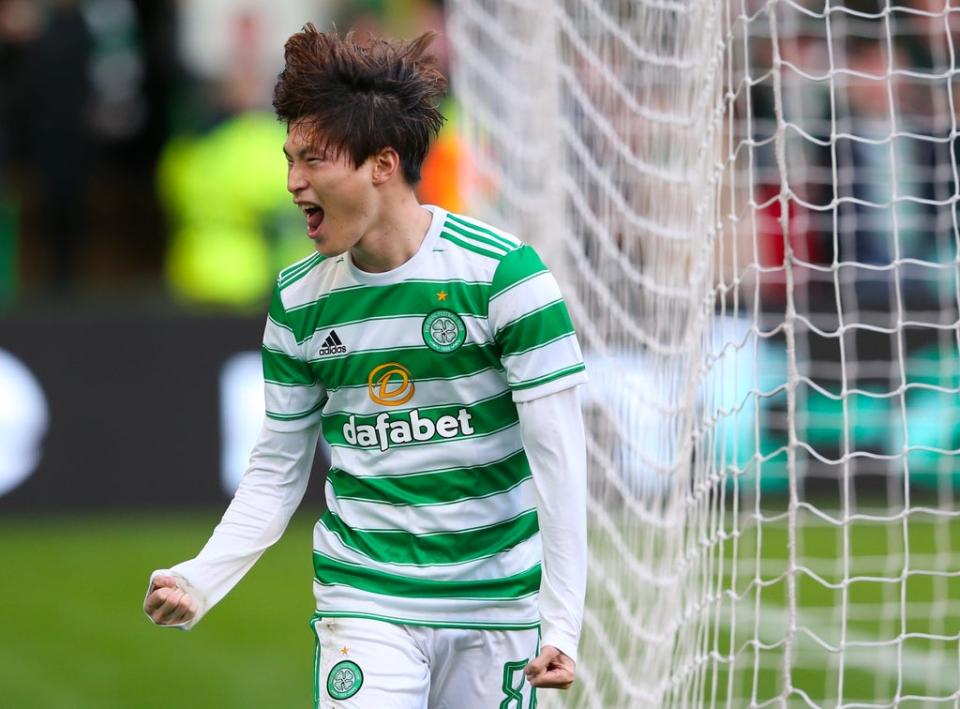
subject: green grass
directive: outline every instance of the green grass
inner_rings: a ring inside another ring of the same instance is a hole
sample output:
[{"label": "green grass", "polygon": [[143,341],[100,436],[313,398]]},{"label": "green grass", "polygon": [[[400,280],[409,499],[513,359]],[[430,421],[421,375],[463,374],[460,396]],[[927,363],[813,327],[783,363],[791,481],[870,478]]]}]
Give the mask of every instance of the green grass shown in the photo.
[{"label": "green grass", "polygon": [[[669,585],[666,597],[633,572],[665,554],[665,539],[655,528],[633,528],[625,518],[616,516],[615,533],[596,527],[591,540],[593,567],[587,600],[601,625],[586,626],[580,656],[595,657],[592,692],[603,696],[604,706],[629,706],[636,700],[622,689],[622,674],[608,658],[621,658],[624,666],[649,675],[634,679],[638,685],[650,687],[663,680],[670,665],[703,683],[698,687],[680,681],[672,698],[678,705],[721,706],[777,705],[783,690],[783,657],[790,631],[787,523],[782,509],[765,512],[762,522],[745,515],[735,519],[728,510],[722,521],[726,538],[707,540],[708,524],[684,546],[684,574],[694,588],[684,607],[689,616],[678,622],[682,589]],[[873,509],[873,518],[852,520],[846,527],[830,524],[807,510],[798,511],[795,625],[787,706],[817,706],[830,707],[849,704],[927,706],[936,699],[949,704],[960,687],[960,603],[960,570],[957,559],[960,519],[915,509],[907,519],[882,519],[893,512]],[[573,706],[586,705],[591,688],[581,685],[575,692]],[[654,635],[651,644],[629,630],[629,620]],[[675,646],[671,623],[680,622],[679,646]],[[664,555],[661,574],[670,574],[670,564]],[[909,696],[922,697],[919,704],[903,700]]]},{"label": "green grass", "polygon": [[307,624],[314,607],[311,589],[311,527],[319,513],[307,509],[298,514],[282,540],[266,554],[235,590],[191,632],[153,627],[141,610],[149,572],[194,555],[208,536],[222,512],[54,517],[12,517],[0,522],[0,707],[82,709],[187,707],[276,708],[312,706],[312,634]]},{"label": "green grass", "polygon": [[[802,510],[798,517],[798,572],[795,577],[797,635],[793,647],[791,681],[798,706],[801,691],[819,706],[837,706],[842,687],[842,704],[861,702],[889,705],[912,695],[945,701],[960,688],[956,637],[960,634],[960,609],[950,601],[960,596],[960,579],[957,574],[954,540],[960,535],[959,520],[916,511],[907,520],[858,520],[844,528],[827,524]],[[737,706],[741,699],[754,698],[761,702],[782,692],[782,642],[787,633],[787,527],[782,522],[764,524],[760,535],[753,526],[740,540],[737,583],[730,578],[732,554],[727,550],[725,587],[737,589],[737,616],[747,622],[737,624],[732,639],[729,626],[720,626],[718,647],[727,657],[713,666],[718,681],[717,700],[725,699],[730,686]],[[755,602],[761,605],[759,638],[768,648],[751,646]],[[845,545],[849,550],[849,564],[845,570],[843,562]],[[758,690],[751,688],[756,674]],[[723,610],[733,607],[732,599]],[[844,653],[837,650],[846,642]]]},{"label": "green grass", "polygon": [[[8,518],[0,524],[0,706],[20,709],[45,708],[259,707],[311,707],[313,638],[307,624],[313,609],[310,581],[311,528],[319,511],[305,510],[298,514],[284,538],[198,627],[189,633],[152,626],[140,610],[149,571],[194,555],[219,519],[220,511],[204,513]],[[793,686],[818,706],[836,706],[842,674],[843,701],[888,704],[910,695],[946,698],[959,687],[960,582],[954,549],[960,536],[960,520],[917,512],[908,521],[863,520],[851,523],[845,532],[801,511],[798,544],[801,571],[796,575],[797,625],[830,646],[851,641],[841,669],[839,656],[801,629],[794,644]],[[787,530],[783,521],[726,518],[727,541],[700,547],[715,574],[723,564],[722,601],[703,606],[701,632],[685,639],[699,648],[703,685],[686,696],[687,704],[737,707],[772,701],[781,693],[783,645],[787,630]],[[636,532],[629,547],[618,547],[595,528],[590,539],[594,565],[589,592],[591,611],[607,629],[602,633],[588,623],[581,646],[581,659],[590,664],[594,689],[583,681],[568,695],[571,706],[590,706],[586,693],[614,708],[630,706],[630,698],[617,689],[622,679],[606,659],[611,650],[627,668],[650,670],[649,682],[661,669],[646,666],[644,641],[631,634],[620,613],[633,614],[643,628],[656,628],[659,621],[646,586],[631,572],[630,559],[650,559],[663,552],[656,534]],[[847,584],[840,560],[845,543],[851,552]],[[789,697],[789,706],[804,706],[798,693]],[[892,641],[886,646],[856,646],[880,640]],[[929,706],[926,699],[901,706]],[[705,587],[717,590],[717,575]],[[671,648],[659,652],[669,659]]]}]

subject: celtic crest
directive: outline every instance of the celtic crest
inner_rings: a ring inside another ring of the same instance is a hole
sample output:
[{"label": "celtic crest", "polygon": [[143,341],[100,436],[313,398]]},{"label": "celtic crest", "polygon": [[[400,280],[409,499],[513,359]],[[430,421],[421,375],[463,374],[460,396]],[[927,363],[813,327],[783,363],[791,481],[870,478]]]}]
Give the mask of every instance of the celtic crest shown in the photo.
[{"label": "celtic crest", "polygon": [[452,311],[444,309],[438,309],[425,316],[422,327],[422,333],[425,344],[435,351],[443,353],[451,352],[459,348],[464,342],[466,338],[466,327],[461,317]]},{"label": "celtic crest", "polygon": [[335,699],[345,699],[351,697],[357,693],[363,684],[363,673],[357,664],[349,660],[344,660],[334,665],[327,678],[327,690],[330,696]]}]

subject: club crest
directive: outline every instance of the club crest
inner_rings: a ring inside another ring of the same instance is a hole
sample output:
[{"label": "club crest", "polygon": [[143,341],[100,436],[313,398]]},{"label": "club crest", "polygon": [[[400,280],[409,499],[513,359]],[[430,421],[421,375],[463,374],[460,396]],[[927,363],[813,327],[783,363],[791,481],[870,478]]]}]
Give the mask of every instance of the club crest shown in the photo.
[{"label": "club crest", "polygon": [[466,338],[466,327],[460,316],[448,309],[438,309],[433,311],[425,317],[422,327],[422,334],[425,344],[435,351],[443,353],[451,352],[459,348],[464,342]]},{"label": "club crest", "polygon": [[340,700],[352,697],[360,690],[363,682],[363,674],[360,668],[355,662],[348,660],[343,660],[334,665],[328,676],[326,684],[328,693],[332,698]]}]

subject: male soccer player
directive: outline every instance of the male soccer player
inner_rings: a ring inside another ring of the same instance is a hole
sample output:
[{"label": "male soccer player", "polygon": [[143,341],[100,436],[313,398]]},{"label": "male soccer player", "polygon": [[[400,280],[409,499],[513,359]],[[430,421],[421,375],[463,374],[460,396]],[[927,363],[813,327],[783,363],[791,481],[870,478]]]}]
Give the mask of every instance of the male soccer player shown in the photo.
[{"label": "male soccer player", "polygon": [[568,688],[574,680],[586,573],[585,448],[577,388],[586,377],[576,336],[556,282],[531,247],[486,224],[418,203],[413,190],[427,147],[443,121],[435,105],[446,83],[426,53],[429,34],[409,43],[376,40],[362,47],[349,35],[324,34],[309,25],[288,41],[273,104],[287,128],[288,189],[303,212],[316,253],[279,273],[262,347],[267,409],[265,423],[244,478],[223,519],[197,557],[152,575],[144,609],[156,624],[189,627],[219,601],[282,533],[304,492],[318,435],[322,431],[333,454],[325,491],[328,508],[315,527],[315,702],[321,706],[477,709],[534,707],[536,687]]}]

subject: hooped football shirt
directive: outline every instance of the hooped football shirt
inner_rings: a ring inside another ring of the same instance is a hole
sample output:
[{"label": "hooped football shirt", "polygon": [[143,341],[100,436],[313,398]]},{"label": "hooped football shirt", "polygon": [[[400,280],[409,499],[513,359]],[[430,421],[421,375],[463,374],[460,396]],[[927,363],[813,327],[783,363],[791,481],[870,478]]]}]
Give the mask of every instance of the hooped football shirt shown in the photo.
[{"label": "hooped football shirt", "polygon": [[382,274],[357,270],[347,254],[328,259],[316,253],[281,272],[269,313],[262,347],[268,427],[278,431],[302,429],[320,422],[332,456],[325,492],[328,508],[314,528],[314,556],[316,608],[325,616],[366,617],[421,625],[493,628],[523,628],[537,626],[541,552],[531,472],[522,444],[516,405],[581,383],[587,378],[574,329],[556,281],[530,246],[482,222],[430,207],[432,223],[416,255],[396,269]]}]

